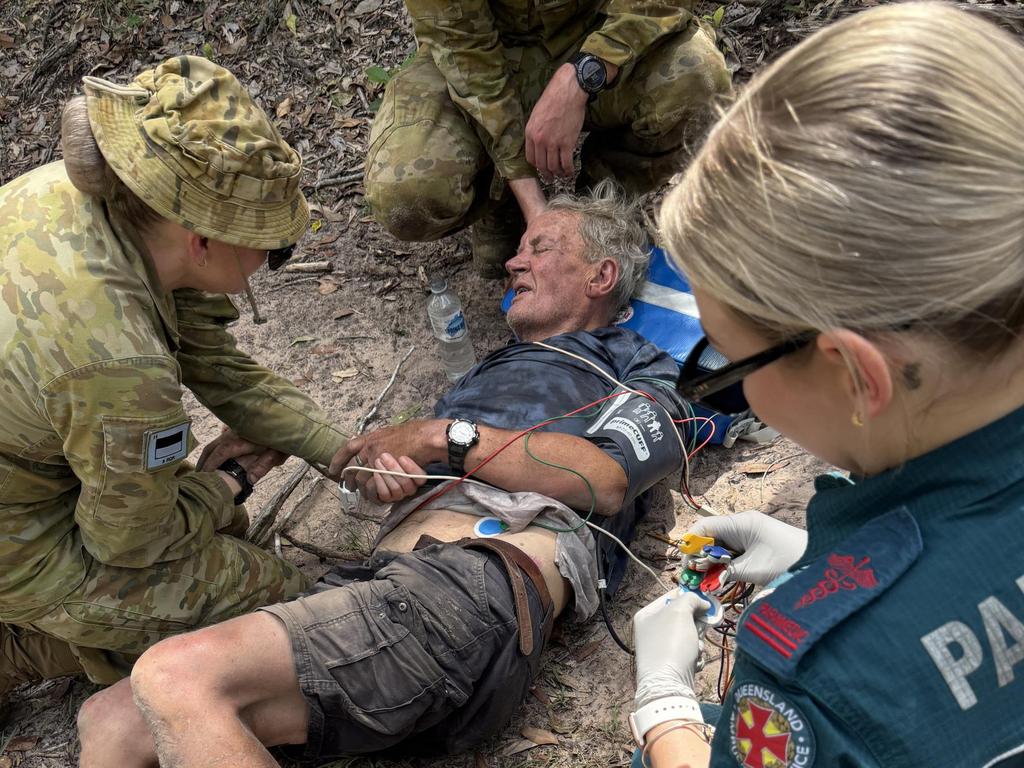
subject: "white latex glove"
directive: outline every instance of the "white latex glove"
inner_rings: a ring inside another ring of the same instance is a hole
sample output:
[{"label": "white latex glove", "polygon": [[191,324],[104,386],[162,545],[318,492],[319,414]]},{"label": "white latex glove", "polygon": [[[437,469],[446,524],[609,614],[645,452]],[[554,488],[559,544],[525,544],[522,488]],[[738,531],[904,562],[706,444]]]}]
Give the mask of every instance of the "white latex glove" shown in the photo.
[{"label": "white latex glove", "polygon": [[681,696],[697,700],[693,690],[695,673],[700,652],[699,630],[697,624],[701,615],[709,608],[709,603],[693,593],[676,588],[655,600],[636,613],[633,619],[637,684],[634,706],[634,712],[654,700],[670,696]]},{"label": "white latex glove", "polygon": [[740,554],[735,557],[722,576],[722,583],[741,581],[761,586],[766,585],[785,572],[803,555],[807,544],[807,532],[756,511],[746,511],[735,514],[701,518],[689,531],[700,535],[713,537],[716,544]]}]

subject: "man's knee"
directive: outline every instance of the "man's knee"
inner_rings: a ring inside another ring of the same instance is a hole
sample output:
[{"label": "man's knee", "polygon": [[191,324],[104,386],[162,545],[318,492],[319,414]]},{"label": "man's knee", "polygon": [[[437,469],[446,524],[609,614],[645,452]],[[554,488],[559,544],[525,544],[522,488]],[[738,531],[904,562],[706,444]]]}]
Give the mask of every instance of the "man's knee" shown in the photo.
[{"label": "man's knee", "polygon": [[421,156],[407,162],[389,163],[377,161],[369,165],[365,180],[366,200],[376,221],[393,236],[402,241],[431,241],[443,237],[460,228],[474,200],[473,176],[475,168],[457,167],[457,164],[437,158]]},{"label": "man's knee", "polygon": [[197,633],[192,632],[168,638],[156,644],[142,655],[132,670],[131,683],[136,699],[151,706],[161,706],[168,704],[187,706],[189,697],[180,697],[181,691],[207,687],[211,668],[206,662],[211,653],[229,653],[231,649],[219,648],[217,642],[195,640]]},{"label": "man's knee", "polygon": [[122,683],[104,689],[92,695],[80,706],[77,717],[77,722],[80,738],[84,749],[101,737],[105,737],[115,730],[114,726],[129,720],[131,712],[135,709],[130,685]]},{"label": "man's knee", "polygon": [[652,54],[651,60],[641,63],[635,72],[641,82],[633,83],[646,96],[640,103],[646,106],[647,114],[640,115],[634,123],[634,132],[638,137],[653,140],[685,133],[702,133],[705,125],[713,118],[713,102],[732,93],[731,76],[722,53],[717,49],[713,33],[696,25],[663,45]]}]

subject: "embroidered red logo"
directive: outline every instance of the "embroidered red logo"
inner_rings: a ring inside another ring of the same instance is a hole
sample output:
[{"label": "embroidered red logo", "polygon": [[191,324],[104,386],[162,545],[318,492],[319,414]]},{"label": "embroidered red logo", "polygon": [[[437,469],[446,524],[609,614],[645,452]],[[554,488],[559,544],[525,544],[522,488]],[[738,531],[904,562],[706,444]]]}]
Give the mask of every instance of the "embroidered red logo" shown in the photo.
[{"label": "embroidered red logo", "polygon": [[742,750],[745,754],[742,764],[745,768],[765,768],[766,764],[775,764],[790,765],[789,752],[791,733],[788,729],[780,731],[768,725],[774,713],[772,709],[759,706],[748,700],[746,704],[747,712],[740,715],[736,724],[735,738],[740,742]]},{"label": "embroidered red logo", "polygon": [[870,557],[865,557],[858,563],[854,563],[854,556],[834,554],[828,556],[829,567],[825,570],[821,580],[800,598],[793,610],[802,608],[841,590],[872,589],[879,585],[872,568],[867,567]]},{"label": "embroidered red logo", "polygon": [[797,706],[770,687],[760,683],[738,682],[731,691],[735,704],[729,720],[730,748],[737,763],[744,768],[804,768],[815,764],[816,740],[809,724]]}]

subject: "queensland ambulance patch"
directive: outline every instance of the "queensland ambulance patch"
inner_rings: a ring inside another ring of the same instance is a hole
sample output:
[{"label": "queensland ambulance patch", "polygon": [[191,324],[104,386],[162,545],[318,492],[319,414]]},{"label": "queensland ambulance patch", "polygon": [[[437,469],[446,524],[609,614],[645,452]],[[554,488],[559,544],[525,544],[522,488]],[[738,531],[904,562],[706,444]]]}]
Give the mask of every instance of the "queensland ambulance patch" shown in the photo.
[{"label": "queensland ambulance patch", "polygon": [[739,683],[733,693],[735,705],[731,715],[730,728],[731,750],[739,765],[745,768],[807,768],[813,765],[815,753],[814,736],[803,714],[772,688],[758,683]]}]

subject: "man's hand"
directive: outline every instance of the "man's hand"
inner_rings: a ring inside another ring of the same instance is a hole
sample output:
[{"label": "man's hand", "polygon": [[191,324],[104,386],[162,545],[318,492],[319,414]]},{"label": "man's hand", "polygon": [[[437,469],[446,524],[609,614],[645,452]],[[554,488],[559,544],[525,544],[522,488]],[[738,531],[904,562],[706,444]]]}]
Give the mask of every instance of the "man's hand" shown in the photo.
[{"label": "man's hand", "polygon": [[[411,478],[402,476],[363,472],[345,472],[343,479],[347,480],[354,475],[364,496],[380,503],[394,503],[414,495],[425,482],[423,477]],[[374,463],[374,468],[415,475],[423,475],[426,471],[407,456],[394,457],[388,453],[383,453]]]},{"label": "man's hand", "polygon": [[214,471],[226,460],[234,458],[245,468],[250,482],[255,484],[273,468],[280,465],[288,458],[288,454],[257,444],[240,437],[228,428],[219,436],[205,446],[198,461],[198,469],[202,471]]},{"label": "man's hand", "polygon": [[741,554],[733,560],[722,577],[723,584],[729,581],[741,581],[763,586],[769,583],[786,571],[803,555],[807,544],[807,532],[756,511],[746,511],[736,514],[701,518],[689,531],[714,538],[716,544]]},{"label": "man's hand", "polygon": [[577,83],[575,67],[567,62],[557,69],[531,113],[526,126],[526,160],[537,169],[546,181],[554,177],[570,177],[574,171],[573,157],[577,141],[585,119],[588,95]]},{"label": "man's hand", "polygon": [[[352,464],[367,467],[377,467],[377,461],[387,454],[395,461],[394,457],[407,458],[418,467],[437,461],[444,461],[447,456],[447,438],[446,434],[447,420],[432,419],[428,420],[411,420],[401,425],[379,429],[367,434],[351,438],[335,455],[331,462],[329,473],[334,477],[339,477],[344,468]],[[346,473],[346,480],[353,474],[357,474],[356,481],[362,488],[368,482],[372,473],[350,473]],[[384,466],[389,469],[394,467]]]},{"label": "man's hand", "polygon": [[686,592],[677,588],[647,604],[633,618],[637,685],[634,706],[635,712],[654,700],[670,696],[680,696],[696,700],[693,688],[700,646],[696,621],[711,605],[691,592]]}]

